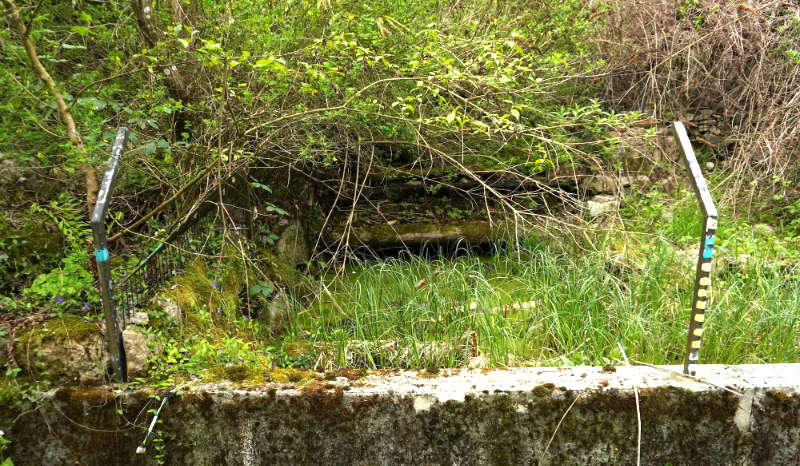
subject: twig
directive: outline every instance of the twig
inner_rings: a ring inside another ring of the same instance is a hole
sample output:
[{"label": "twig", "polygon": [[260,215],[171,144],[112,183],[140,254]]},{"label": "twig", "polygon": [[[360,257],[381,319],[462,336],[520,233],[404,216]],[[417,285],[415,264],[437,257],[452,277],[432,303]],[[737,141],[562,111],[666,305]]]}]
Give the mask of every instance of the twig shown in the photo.
[{"label": "twig", "polygon": [[551,444],[563,421],[576,402],[581,398],[582,394],[583,393],[579,393],[565,411],[559,421],[544,450],[539,458],[538,464],[541,465],[543,460],[547,453]]},{"label": "twig", "polygon": [[204,169],[182,187],[174,194],[165,200],[155,208],[135,222],[134,224],[128,227],[123,227],[123,230],[109,237],[107,241],[112,243],[125,234],[135,229],[141,225],[151,217],[163,209],[208,173],[212,167],[211,165]]},{"label": "twig", "polygon": [[[633,386],[636,404],[637,420],[637,466],[641,464],[641,420],[639,397],[638,392],[638,387],[634,384]],[[618,341],[618,346],[621,352],[625,363],[629,368],[631,365],[621,344]]]}]

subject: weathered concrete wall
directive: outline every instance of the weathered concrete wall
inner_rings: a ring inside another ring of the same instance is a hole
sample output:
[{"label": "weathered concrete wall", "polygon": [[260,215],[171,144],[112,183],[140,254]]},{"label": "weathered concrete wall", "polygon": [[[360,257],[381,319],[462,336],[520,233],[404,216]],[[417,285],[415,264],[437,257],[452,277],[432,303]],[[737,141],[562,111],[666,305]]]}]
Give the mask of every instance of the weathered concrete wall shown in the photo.
[{"label": "weathered concrete wall", "polygon": [[[11,452],[15,465],[74,464],[103,465],[156,464],[159,452],[166,464],[196,465],[315,464],[538,464],[636,464],[637,418],[632,386],[639,386],[642,424],[641,464],[800,465],[800,364],[747,366],[698,366],[698,374],[712,384],[702,383],[653,367],[617,367],[614,372],[593,367],[444,372],[433,378],[412,372],[374,375],[358,380],[314,381],[301,388],[284,383],[245,388],[220,384],[195,386],[170,401],[157,428],[163,441],[149,444],[147,456],[134,454],[152,415],[145,412],[159,403],[144,392],[115,392],[110,389],[64,389],[48,393],[40,407],[30,412],[31,406],[0,411],[0,427],[12,441]],[[556,433],[545,455],[545,446]]]}]

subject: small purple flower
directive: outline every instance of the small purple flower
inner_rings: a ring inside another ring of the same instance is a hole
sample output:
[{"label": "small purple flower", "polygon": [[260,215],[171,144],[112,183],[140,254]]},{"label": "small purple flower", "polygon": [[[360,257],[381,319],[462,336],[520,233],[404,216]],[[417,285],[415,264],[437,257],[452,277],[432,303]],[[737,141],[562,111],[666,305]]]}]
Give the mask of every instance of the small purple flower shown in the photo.
[{"label": "small purple flower", "polygon": [[246,321],[252,320],[251,319],[249,315],[245,315],[244,318],[245,322]]},{"label": "small purple flower", "polygon": [[57,296],[55,300],[55,303],[58,304],[62,304],[67,300],[62,296]]},{"label": "small purple flower", "polygon": [[218,314],[222,314],[222,309],[220,308],[218,308],[217,311]]},{"label": "small purple flower", "polygon": [[218,282],[216,281],[212,281],[211,285],[212,289],[217,289],[218,287]]},{"label": "small purple flower", "polygon": [[89,311],[91,309],[88,303],[85,303],[83,306],[84,311]]}]

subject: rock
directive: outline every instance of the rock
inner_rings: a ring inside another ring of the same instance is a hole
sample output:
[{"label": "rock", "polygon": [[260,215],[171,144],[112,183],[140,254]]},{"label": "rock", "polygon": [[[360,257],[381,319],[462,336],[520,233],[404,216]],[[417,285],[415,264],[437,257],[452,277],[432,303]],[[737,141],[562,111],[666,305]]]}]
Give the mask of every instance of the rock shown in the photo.
[{"label": "rock", "polygon": [[283,330],[288,319],[288,315],[292,307],[285,292],[281,289],[278,289],[273,299],[267,303],[266,307],[259,313],[257,320],[269,326],[270,332],[274,335],[278,334]]},{"label": "rock", "polygon": [[305,236],[305,230],[300,220],[295,219],[285,228],[275,246],[276,256],[282,261],[293,266],[303,264],[307,262],[311,256],[311,251]]},{"label": "rock", "polygon": [[675,252],[675,258],[676,262],[687,268],[697,263],[698,253],[698,247],[684,247],[686,248],[676,249]]},{"label": "rock", "polygon": [[597,195],[585,202],[585,209],[590,217],[598,217],[609,213],[616,212],[619,207],[620,203],[616,197],[609,195]]},{"label": "rock", "polygon": [[14,354],[17,362],[25,373],[37,378],[57,379],[64,383],[94,384],[102,381],[104,377],[106,356],[102,335],[96,325],[77,316],[68,315],[62,318],[51,320],[43,324],[25,329],[18,336]]},{"label": "rock", "polygon": [[582,179],[581,187],[587,191],[598,194],[615,194],[618,190],[618,182],[615,177],[608,175],[595,175]]},{"label": "rock", "polygon": [[656,163],[666,159],[676,159],[678,155],[678,149],[673,137],[669,128],[662,128],[653,134],[652,129],[642,128],[629,128],[611,134],[617,141],[613,160],[621,162],[623,171],[630,173],[651,173],[658,164]]},{"label": "rock", "polygon": [[159,307],[166,313],[169,318],[180,322],[181,318],[181,314],[179,306],[175,302],[169,298],[165,297],[160,297],[155,300],[155,304]]},{"label": "rock", "polygon": [[[20,465],[84,464],[93,465],[164,463],[172,465],[343,464],[590,464],[635,464],[640,453],[644,465],[697,464],[796,466],[800,440],[796,413],[800,402],[800,364],[719,365],[701,364],[697,368],[702,380],[674,376],[681,366],[619,367],[611,374],[598,367],[518,367],[509,369],[441,371],[441,375],[398,370],[367,375],[346,388],[304,378],[296,369],[269,372],[294,381],[264,383],[227,381],[186,387],[162,411],[164,442],[148,443],[150,459],[133,454],[144,435],[140,429],[126,428],[125,420],[151,421],[142,415],[153,405],[154,387],[113,391],[107,388],[65,388],[33,393],[38,404],[0,410],[0,426],[12,441],[4,453]],[[641,449],[637,453],[637,415],[634,386],[638,387],[642,410]],[[248,375],[235,366],[228,369],[230,375]]]},{"label": "rock", "polygon": [[626,187],[635,186],[642,186],[650,184],[650,178],[645,175],[638,175],[636,176],[619,176],[619,182],[620,186]]},{"label": "rock", "polygon": [[722,143],[723,141],[721,137],[714,133],[719,133],[719,131],[712,131],[710,128],[709,131],[704,133],[703,135],[703,139],[704,139],[714,146],[716,146]]},{"label": "rock", "polygon": [[[462,243],[476,245],[494,242],[513,226],[498,221],[493,225],[487,221],[475,220],[467,220],[453,223],[443,224],[439,222],[409,223],[371,225],[355,229],[355,236],[360,242],[373,248],[394,247],[405,247],[411,245],[436,244],[453,244]],[[341,233],[335,233],[328,240],[333,241],[341,239]]]},{"label": "rock", "polygon": [[134,311],[128,319],[128,323],[131,324],[141,326],[143,327],[149,325],[149,317],[147,313],[139,311]]},{"label": "rock", "polygon": [[63,181],[58,179],[58,175],[51,170],[39,166],[37,162],[21,162],[10,155],[0,152],[0,205],[11,204],[28,201],[34,194],[46,198],[63,191]]},{"label": "rock", "polygon": [[[0,217],[0,237],[3,241],[0,247],[0,281],[9,294],[13,295],[16,287],[21,285],[25,286],[26,279],[20,277],[27,276],[31,279],[42,273],[51,272],[60,262],[66,238],[52,219],[42,212],[28,210],[19,212],[11,211]],[[4,197],[3,177],[0,175],[0,205],[5,201],[13,202],[10,197]]]},{"label": "rock", "polygon": [[138,377],[144,377],[147,373],[147,362],[150,357],[152,352],[149,343],[152,337],[142,333],[134,329],[128,328],[123,333],[123,342],[125,349],[127,364],[129,378]]},{"label": "rock", "polygon": [[477,355],[469,358],[467,367],[470,369],[479,369],[484,368],[489,366],[490,361],[485,356],[481,355]]},{"label": "rock", "polygon": [[757,232],[760,233],[767,235],[775,233],[775,229],[771,226],[767,224],[763,223],[761,223],[753,225],[752,229]]}]

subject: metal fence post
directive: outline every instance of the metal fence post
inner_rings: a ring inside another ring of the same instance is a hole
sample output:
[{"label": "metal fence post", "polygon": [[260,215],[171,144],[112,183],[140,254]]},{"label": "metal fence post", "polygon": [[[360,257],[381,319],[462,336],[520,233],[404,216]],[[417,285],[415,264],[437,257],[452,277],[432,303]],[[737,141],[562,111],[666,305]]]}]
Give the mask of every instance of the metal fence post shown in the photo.
[{"label": "metal fence post", "polygon": [[698,362],[701,339],[705,317],[705,311],[710,303],[711,293],[711,271],[713,250],[718,221],[718,214],[706,182],[703,176],[684,125],[680,122],[674,122],[672,128],[685,162],[690,173],[691,181],[703,215],[703,228],[697,265],[692,306],[684,364],[684,374],[696,375],[692,366]]},{"label": "metal fence post", "polygon": [[127,142],[129,131],[127,127],[119,127],[112,148],[112,154],[109,162],[109,166],[104,175],[91,219],[91,226],[93,235],[99,282],[104,313],[106,345],[110,357],[113,370],[117,379],[122,382],[127,381],[127,364],[121,329],[120,329],[115,306],[112,285],[109,253],[107,248],[105,219],[111,195],[119,169],[121,156]]}]

